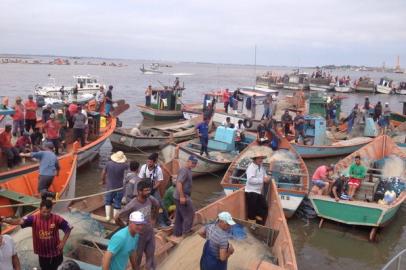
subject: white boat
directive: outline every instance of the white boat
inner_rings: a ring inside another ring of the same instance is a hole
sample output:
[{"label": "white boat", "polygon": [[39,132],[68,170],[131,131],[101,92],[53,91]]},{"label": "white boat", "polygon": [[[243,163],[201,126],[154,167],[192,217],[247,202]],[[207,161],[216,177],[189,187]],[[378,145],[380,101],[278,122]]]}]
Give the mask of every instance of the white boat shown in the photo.
[{"label": "white boat", "polygon": [[33,93],[37,96],[56,98],[60,99],[63,97],[67,97],[71,95],[91,94],[95,95],[99,90],[101,86],[105,87],[103,84],[99,83],[97,77],[89,75],[82,76],[84,75],[73,76],[75,84],[74,86],[70,86],[56,85],[54,78],[50,77],[48,84],[44,86],[36,85]]},{"label": "white boat", "polygon": [[196,136],[195,125],[201,121],[202,117],[198,117],[191,120],[182,121],[182,122],[168,124],[151,127],[138,128],[134,131],[139,131],[143,135],[137,135],[133,132],[133,128],[116,128],[110,139],[112,145],[114,149],[121,150],[128,152],[135,151],[139,151],[139,149],[155,148],[163,146],[171,142],[175,142],[177,143],[192,139]]},{"label": "white boat", "polygon": [[145,68],[144,63],[140,69],[140,71],[144,74],[162,74],[163,72],[159,70],[160,65],[156,63],[152,63],[149,68]]},{"label": "white boat", "polygon": [[75,102],[79,104],[84,104],[89,102],[91,100],[96,98],[93,94],[77,94],[79,95],[74,95],[64,96],[63,98],[49,97],[38,96],[36,97],[36,101],[39,107],[41,107],[45,106],[49,104],[50,105],[54,108],[62,107],[66,104],[71,104],[69,103]]},{"label": "white boat", "polygon": [[352,92],[352,88],[350,84],[348,83],[349,84],[337,82],[334,88],[335,91],[338,92],[343,93],[347,93]]},{"label": "white boat", "polygon": [[392,85],[393,84],[393,80],[389,79],[385,77],[383,78],[381,78],[379,83],[376,87],[376,91],[379,93],[386,94],[390,94],[392,93],[394,89]]},{"label": "white boat", "polygon": [[394,90],[396,94],[406,95],[406,82],[402,81],[403,82],[399,82],[397,86]]}]

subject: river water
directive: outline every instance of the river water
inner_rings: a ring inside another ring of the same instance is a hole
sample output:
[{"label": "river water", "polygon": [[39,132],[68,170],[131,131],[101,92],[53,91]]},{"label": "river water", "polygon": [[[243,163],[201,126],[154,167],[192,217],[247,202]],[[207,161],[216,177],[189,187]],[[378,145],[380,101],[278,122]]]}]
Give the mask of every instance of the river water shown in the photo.
[{"label": "river water", "polygon": [[[89,74],[99,76],[100,80],[107,85],[114,85],[113,99],[124,99],[130,104],[131,108],[120,117],[124,126],[130,127],[137,123],[142,121],[142,117],[134,105],[144,103],[144,90],[148,85],[159,86],[160,82],[166,84],[171,84],[177,75],[185,85],[186,89],[183,102],[202,102],[202,93],[219,88],[233,88],[254,85],[256,75],[272,69],[267,67],[195,63],[169,63],[173,68],[163,68],[164,73],[159,75],[143,75],[139,70],[142,64],[146,62],[127,60],[110,60],[107,62],[124,63],[124,67],[116,67],[93,65],[70,65],[66,66],[21,64],[6,64],[0,65],[0,96],[9,96],[12,102],[15,96],[19,95],[26,99],[27,94],[32,94],[35,84],[46,84],[49,73],[55,78],[58,84],[68,86],[73,84],[72,76]],[[294,217],[288,221],[296,253],[299,269],[379,269],[392,257],[400,251],[406,248],[406,205],[403,205],[393,222],[387,227],[379,231],[377,244],[366,241],[369,231],[355,227],[342,225],[329,222],[324,222],[323,228],[318,228],[318,218],[310,220],[302,217]],[[95,161],[78,170],[76,195],[85,195],[99,191],[103,188],[98,185],[101,171],[111,152],[111,146],[108,141],[101,150],[100,155]],[[201,207],[224,195],[220,183],[224,171],[214,175],[206,176],[194,179],[193,190],[193,199],[196,207]],[[376,72],[336,71],[332,75],[350,75],[352,79],[368,75],[377,81],[382,77],[386,75],[397,80],[406,81],[406,74],[388,74]],[[381,102],[389,102],[392,111],[401,112],[401,100],[406,101],[406,96],[377,95],[368,95],[372,103]],[[345,94],[349,97],[344,100],[342,110],[347,113],[356,102],[362,104],[366,95],[358,94]],[[337,162],[338,158],[306,161],[310,174],[320,165]],[[146,156],[139,153],[129,153],[127,157],[143,162]],[[282,68],[278,67],[271,70],[281,72],[290,72],[291,68]],[[102,62],[97,59],[80,59],[79,62]],[[313,70],[304,70],[311,73]]]}]

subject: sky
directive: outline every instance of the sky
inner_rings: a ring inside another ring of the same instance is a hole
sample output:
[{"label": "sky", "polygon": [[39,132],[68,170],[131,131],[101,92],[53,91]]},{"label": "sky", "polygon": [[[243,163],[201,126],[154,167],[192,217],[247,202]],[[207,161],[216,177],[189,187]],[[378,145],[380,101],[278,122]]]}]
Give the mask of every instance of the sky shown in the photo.
[{"label": "sky", "polygon": [[253,0],[249,1],[233,0],[111,0],[0,0],[0,53],[35,54],[157,60],[247,64],[254,64],[256,47],[256,63],[264,65],[310,66],[332,64],[341,65],[346,64],[376,66],[380,66],[385,62],[387,66],[393,66],[399,54],[402,67],[406,67],[406,0],[400,0]]}]

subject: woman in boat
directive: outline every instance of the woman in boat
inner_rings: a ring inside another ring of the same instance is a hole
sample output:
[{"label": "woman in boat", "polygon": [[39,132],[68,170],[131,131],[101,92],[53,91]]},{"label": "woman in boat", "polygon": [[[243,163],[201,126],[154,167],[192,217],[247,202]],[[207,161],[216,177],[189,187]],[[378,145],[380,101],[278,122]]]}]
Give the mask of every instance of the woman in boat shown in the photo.
[{"label": "woman in boat", "polygon": [[268,214],[268,205],[266,201],[265,197],[262,193],[264,184],[270,183],[270,177],[266,173],[266,169],[262,165],[263,161],[266,157],[260,153],[256,153],[251,157],[253,161],[246,170],[247,180],[245,188],[245,192],[247,208],[247,214],[248,220],[264,225],[266,221]]},{"label": "woman in boat", "polygon": [[200,262],[200,270],[226,270],[228,258],[234,253],[234,248],[229,242],[230,236],[228,232],[232,226],[236,224],[232,217],[230,213],[226,212],[221,212],[218,216],[217,220],[214,224],[210,224],[204,227],[198,232],[200,236],[206,239],[206,240]]}]

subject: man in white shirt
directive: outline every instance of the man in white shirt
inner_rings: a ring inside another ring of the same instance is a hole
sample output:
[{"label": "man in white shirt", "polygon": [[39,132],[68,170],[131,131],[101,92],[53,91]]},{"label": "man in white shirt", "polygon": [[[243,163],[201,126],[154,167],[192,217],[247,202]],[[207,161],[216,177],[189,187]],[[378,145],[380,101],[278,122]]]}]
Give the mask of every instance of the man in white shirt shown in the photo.
[{"label": "man in white shirt", "polygon": [[100,108],[103,103],[105,98],[104,87],[102,86],[101,85],[99,90],[96,94],[96,100],[97,104],[96,107],[96,111],[99,112],[100,110]]},{"label": "man in white shirt", "polygon": [[15,244],[11,236],[4,234],[3,236],[1,233],[1,222],[0,224],[0,269],[5,270],[21,270],[20,262],[16,251]]},{"label": "man in white shirt", "polygon": [[267,175],[265,169],[262,165],[263,161],[266,157],[259,153],[255,153],[252,157],[253,161],[248,167],[246,171],[247,179],[245,190],[246,201],[248,213],[248,220],[255,221],[259,224],[264,225],[266,221],[268,214],[268,204],[265,197],[262,193],[263,188],[264,184],[270,183],[270,176]]}]

